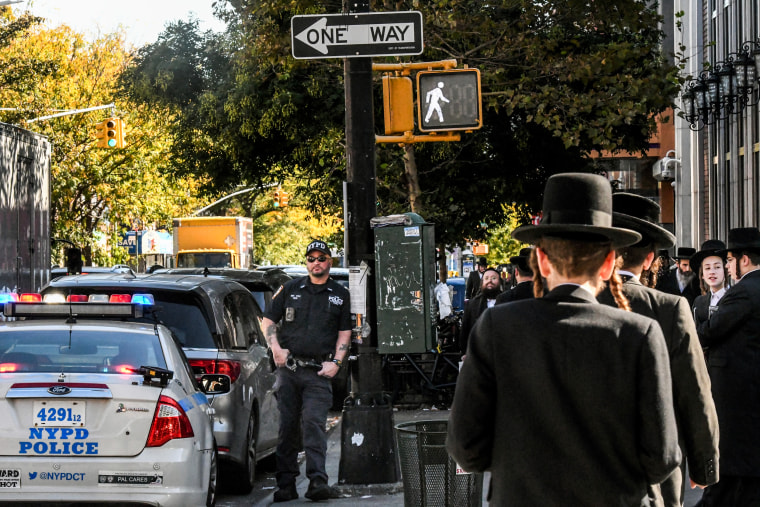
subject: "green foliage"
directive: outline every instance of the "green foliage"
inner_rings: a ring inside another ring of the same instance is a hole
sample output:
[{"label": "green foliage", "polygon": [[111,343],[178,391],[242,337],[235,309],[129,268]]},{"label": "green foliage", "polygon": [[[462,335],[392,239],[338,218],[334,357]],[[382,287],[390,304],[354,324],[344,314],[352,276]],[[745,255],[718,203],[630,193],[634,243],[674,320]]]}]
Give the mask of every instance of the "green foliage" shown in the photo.
[{"label": "green foliage", "polygon": [[523,245],[518,241],[512,238],[511,234],[514,229],[525,222],[525,216],[526,212],[525,208],[513,204],[511,205],[502,205],[506,216],[506,220],[497,226],[489,229],[486,241],[489,247],[489,251],[488,258],[490,263],[495,265],[502,264],[508,264],[510,257],[517,256],[521,248],[528,245]]}]

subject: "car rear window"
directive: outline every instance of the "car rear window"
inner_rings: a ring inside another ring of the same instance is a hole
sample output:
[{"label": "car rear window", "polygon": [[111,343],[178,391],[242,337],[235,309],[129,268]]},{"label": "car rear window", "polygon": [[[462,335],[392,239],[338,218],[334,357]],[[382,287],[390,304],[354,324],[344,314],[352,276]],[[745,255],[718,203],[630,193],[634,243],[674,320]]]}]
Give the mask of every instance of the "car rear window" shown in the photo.
[{"label": "car rear window", "polygon": [[125,332],[113,329],[84,330],[75,328],[70,331],[65,329],[29,329],[18,328],[0,332],[0,372],[5,373],[50,372],[75,373],[125,373],[125,367],[136,369],[142,366],[166,368],[166,363],[158,338],[154,335],[143,333]]},{"label": "car rear window", "polygon": [[147,308],[144,317],[138,320],[145,322],[154,322],[154,313],[159,321],[171,329],[182,346],[188,348],[218,348],[212,335],[207,321],[200,307],[184,298],[180,300],[163,300],[156,298],[156,305],[152,310]]},{"label": "car rear window", "polygon": [[145,308],[144,315],[141,319],[132,319],[140,322],[153,323],[157,321],[169,327],[183,347],[190,348],[219,348],[211,331],[210,317],[204,309],[202,298],[191,292],[159,290],[142,287],[132,287],[128,289],[121,287],[108,289],[82,286],[75,287],[52,287],[42,292],[46,294],[55,293],[92,295],[93,294],[152,294],[156,306]]}]

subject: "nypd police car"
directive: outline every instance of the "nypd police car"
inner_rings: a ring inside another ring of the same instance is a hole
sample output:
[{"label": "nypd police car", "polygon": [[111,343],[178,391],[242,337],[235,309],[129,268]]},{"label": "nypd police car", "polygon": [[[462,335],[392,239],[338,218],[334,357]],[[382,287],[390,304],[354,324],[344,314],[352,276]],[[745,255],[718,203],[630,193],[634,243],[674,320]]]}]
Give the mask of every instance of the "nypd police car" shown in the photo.
[{"label": "nypd police car", "polygon": [[161,506],[214,505],[217,481],[217,452],[207,394],[221,394],[230,390],[229,376],[218,374],[203,375],[197,380],[177,340],[165,325],[122,321],[139,315],[144,305],[153,302],[131,294],[128,303],[65,302],[56,304],[42,303],[38,295],[24,295],[25,303],[5,295],[4,320],[0,326],[0,503],[130,503]]}]

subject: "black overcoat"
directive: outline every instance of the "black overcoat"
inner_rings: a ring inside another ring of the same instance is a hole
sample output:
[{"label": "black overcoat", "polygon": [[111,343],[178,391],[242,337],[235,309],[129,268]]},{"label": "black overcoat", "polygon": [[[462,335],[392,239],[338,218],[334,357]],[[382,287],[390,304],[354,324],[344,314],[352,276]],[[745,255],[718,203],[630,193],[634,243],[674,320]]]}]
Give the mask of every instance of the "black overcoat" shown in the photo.
[{"label": "black overcoat", "polygon": [[701,293],[698,277],[695,276],[682,292],[679,287],[676,273],[677,268],[669,270],[664,276],[658,278],[656,289],[670,294],[682,296],[686,298],[690,308],[694,301]]},{"label": "black overcoat", "polygon": [[491,470],[490,502],[495,506],[559,505],[640,506],[650,484],[662,482],[680,463],[667,350],[659,325],[652,319],[599,304],[587,290],[574,285],[561,285],[542,298],[517,301],[487,309],[471,331],[467,355],[458,379],[449,421],[447,449],[465,470],[478,471]]},{"label": "black overcoat", "polygon": [[760,269],[743,275],[739,282],[730,288],[720,300],[717,309],[709,319],[698,326],[698,333],[703,346],[708,348],[707,362],[721,433],[720,445],[721,465],[721,476],[760,477]]},{"label": "black overcoat", "polygon": [[[628,278],[623,285],[623,290],[634,312],[654,319],[660,324],[668,349],[670,361],[674,406],[682,453],[686,460],[691,477],[697,484],[710,485],[718,481],[719,473],[718,447],[719,433],[717,416],[711,393],[710,381],[696,328],[686,299],[646,287],[636,278]],[[666,506],[681,506],[683,502],[684,465],[682,465],[659,486]],[[597,297],[601,303],[615,306],[615,302],[608,288]]]},{"label": "black overcoat", "polygon": [[496,304],[500,304],[523,299],[534,298],[533,285],[533,281],[525,281],[519,283],[509,290],[502,292],[496,299]]}]

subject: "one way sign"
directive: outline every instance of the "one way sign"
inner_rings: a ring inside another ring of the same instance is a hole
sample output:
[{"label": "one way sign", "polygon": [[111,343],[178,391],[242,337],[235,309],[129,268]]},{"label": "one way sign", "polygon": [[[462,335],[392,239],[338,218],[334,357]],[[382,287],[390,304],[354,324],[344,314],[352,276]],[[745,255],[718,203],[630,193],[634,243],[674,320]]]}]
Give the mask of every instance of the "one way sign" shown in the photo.
[{"label": "one way sign", "polygon": [[295,16],[291,19],[292,41],[292,53],[295,59],[363,57],[405,55],[417,55],[423,52],[422,15],[419,11],[403,11],[401,12],[384,12],[308,15]]}]

